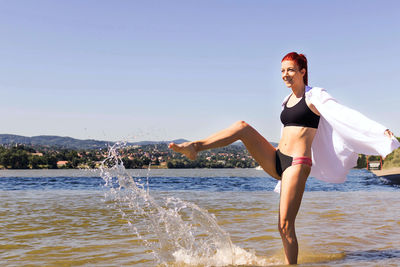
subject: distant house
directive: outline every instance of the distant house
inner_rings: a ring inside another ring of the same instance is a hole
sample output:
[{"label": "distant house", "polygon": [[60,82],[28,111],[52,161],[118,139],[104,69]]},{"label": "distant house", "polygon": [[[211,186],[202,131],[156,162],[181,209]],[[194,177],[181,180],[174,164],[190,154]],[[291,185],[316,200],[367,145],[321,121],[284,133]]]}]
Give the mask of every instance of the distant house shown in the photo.
[{"label": "distant house", "polygon": [[61,167],[67,165],[68,161],[57,161],[57,167]]},{"label": "distant house", "polygon": [[43,156],[43,153],[37,152],[35,153],[30,153],[30,155],[35,156],[41,156],[39,157]]}]

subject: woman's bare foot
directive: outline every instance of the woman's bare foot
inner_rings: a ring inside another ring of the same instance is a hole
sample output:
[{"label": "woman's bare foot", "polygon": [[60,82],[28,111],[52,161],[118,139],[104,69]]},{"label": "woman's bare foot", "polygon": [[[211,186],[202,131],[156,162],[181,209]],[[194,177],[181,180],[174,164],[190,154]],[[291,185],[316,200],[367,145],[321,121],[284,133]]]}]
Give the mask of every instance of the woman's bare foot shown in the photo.
[{"label": "woman's bare foot", "polygon": [[170,148],[176,152],[184,154],[185,156],[191,160],[195,160],[197,156],[197,152],[195,148],[195,146],[193,142],[184,142],[186,143],[179,144],[171,143],[169,144],[169,148]]}]

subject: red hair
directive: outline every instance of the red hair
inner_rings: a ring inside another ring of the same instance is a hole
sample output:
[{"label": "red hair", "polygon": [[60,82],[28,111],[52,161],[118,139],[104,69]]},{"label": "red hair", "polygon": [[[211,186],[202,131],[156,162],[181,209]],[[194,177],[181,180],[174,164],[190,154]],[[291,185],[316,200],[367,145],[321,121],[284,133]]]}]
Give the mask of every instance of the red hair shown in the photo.
[{"label": "red hair", "polygon": [[304,54],[299,54],[295,52],[293,52],[286,54],[283,58],[281,62],[282,62],[286,60],[290,61],[294,61],[298,66],[300,70],[305,69],[306,71],[305,75],[303,76],[303,80],[305,85],[308,85],[308,73],[307,60]]}]

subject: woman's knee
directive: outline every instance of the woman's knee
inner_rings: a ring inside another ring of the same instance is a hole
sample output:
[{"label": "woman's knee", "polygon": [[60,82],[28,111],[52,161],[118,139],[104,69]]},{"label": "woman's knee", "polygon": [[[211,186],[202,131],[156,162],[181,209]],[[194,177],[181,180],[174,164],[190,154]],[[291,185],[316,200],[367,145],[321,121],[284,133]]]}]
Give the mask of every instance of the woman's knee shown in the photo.
[{"label": "woman's knee", "polygon": [[287,237],[285,238],[292,236],[294,232],[294,222],[291,222],[290,220],[283,218],[279,220],[278,225],[278,229],[282,237]]},{"label": "woman's knee", "polygon": [[250,128],[250,125],[246,122],[242,120],[238,120],[240,121],[236,121],[233,125],[234,128],[238,131],[243,131]]},{"label": "woman's knee", "polygon": [[249,124],[243,120],[239,120],[235,122],[234,125],[236,127],[241,128],[245,128],[249,126]]}]

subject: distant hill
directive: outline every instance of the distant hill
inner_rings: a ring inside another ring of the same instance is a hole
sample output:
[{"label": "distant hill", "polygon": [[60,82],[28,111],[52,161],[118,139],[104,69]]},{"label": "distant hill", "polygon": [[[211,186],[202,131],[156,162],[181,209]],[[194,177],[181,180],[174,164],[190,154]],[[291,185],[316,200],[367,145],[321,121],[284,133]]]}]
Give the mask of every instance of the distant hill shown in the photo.
[{"label": "distant hill", "polygon": [[[9,144],[18,144],[33,145],[53,147],[58,147],[72,149],[98,149],[105,148],[109,145],[112,145],[116,142],[108,141],[104,141],[89,139],[84,140],[68,137],[56,136],[44,135],[29,137],[17,135],[7,134],[0,134],[0,145]],[[139,145],[160,144],[164,144],[173,142],[178,144],[189,141],[184,139],[178,139],[170,141],[148,141],[132,142],[128,142],[127,145]],[[242,142],[238,141],[233,144],[234,145],[244,146]],[[275,147],[279,144],[272,142],[270,143]]]},{"label": "distant hill", "polygon": [[[103,141],[90,139],[82,140],[69,137],[53,136],[47,135],[43,135],[30,137],[8,134],[0,134],[0,144],[16,144],[35,145],[42,146],[57,147],[73,149],[97,149],[104,148],[115,143],[111,141]],[[186,142],[188,140],[182,139],[176,139],[178,140],[166,141],[146,141],[127,143],[127,145],[141,145],[156,144],[173,142],[178,143]]]}]

